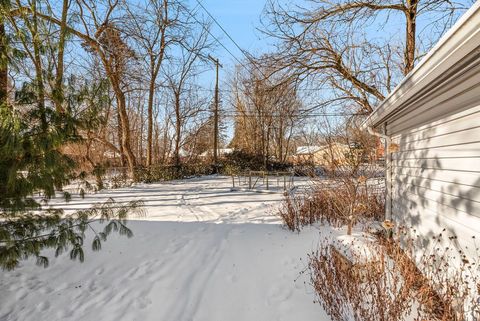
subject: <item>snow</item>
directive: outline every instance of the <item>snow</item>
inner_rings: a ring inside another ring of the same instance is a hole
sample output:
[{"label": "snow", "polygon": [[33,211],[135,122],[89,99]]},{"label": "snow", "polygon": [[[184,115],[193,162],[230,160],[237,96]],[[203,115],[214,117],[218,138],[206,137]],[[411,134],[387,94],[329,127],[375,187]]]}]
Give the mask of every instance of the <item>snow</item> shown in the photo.
[{"label": "snow", "polygon": [[[224,148],[222,149],[217,149],[217,155],[224,156],[230,154],[231,154],[235,151],[234,150],[233,148]],[[215,149],[210,149],[204,152],[199,155],[201,157],[206,157],[212,155]]]},{"label": "snow", "polygon": [[313,145],[310,145],[306,146],[301,146],[297,147],[296,151],[296,155],[306,155],[313,154],[321,150],[324,147]]},{"label": "snow", "polygon": [[104,243],[100,252],[92,252],[87,245],[85,263],[71,262],[67,254],[55,259],[49,251],[50,265],[47,269],[36,267],[33,260],[24,261],[21,267],[11,272],[2,272],[0,279],[0,320],[143,320],[202,321],[279,320],[330,321],[319,304],[313,304],[314,294],[305,274],[306,255],[316,248],[320,237],[316,228],[308,228],[298,235],[283,229],[274,211],[282,197],[281,193],[259,193],[230,190],[230,177],[206,177],[168,183],[141,185],[99,193],[83,199],[75,198],[67,205],[56,199],[51,203],[68,211],[89,207],[112,196],[117,202],[138,199],[145,201],[146,217],[134,217],[128,224],[135,236],[130,239],[114,234]]}]

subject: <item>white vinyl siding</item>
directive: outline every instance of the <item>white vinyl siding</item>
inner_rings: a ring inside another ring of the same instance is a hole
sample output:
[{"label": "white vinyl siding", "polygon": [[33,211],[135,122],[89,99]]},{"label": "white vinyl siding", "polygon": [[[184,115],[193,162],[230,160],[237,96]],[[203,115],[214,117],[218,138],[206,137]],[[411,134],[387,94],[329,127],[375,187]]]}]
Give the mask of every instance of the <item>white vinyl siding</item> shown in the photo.
[{"label": "white vinyl siding", "polygon": [[[471,237],[477,234],[480,243],[480,89],[474,91],[465,90],[457,97],[457,102],[463,100],[465,104],[456,104],[449,106],[441,106],[447,117],[438,117],[432,122],[424,122],[422,117],[414,117],[407,121],[401,117],[387,126],[387,131],[397,130],[392,135],[392,143],[396,144],[396,152],[392,153],[390,168],[392,176],[392,216],[399,225],[413,226],[423,236],[426,244],[431,243],[433,236],[446,229],[445,236],[457,235],[456,245],[472,249],[475,245]],[[425,106],[418,106],[416,115],[421,115]],[[477,103],[472,105],[472,99]],[[461,110],[456,113],[451,110]]]}]

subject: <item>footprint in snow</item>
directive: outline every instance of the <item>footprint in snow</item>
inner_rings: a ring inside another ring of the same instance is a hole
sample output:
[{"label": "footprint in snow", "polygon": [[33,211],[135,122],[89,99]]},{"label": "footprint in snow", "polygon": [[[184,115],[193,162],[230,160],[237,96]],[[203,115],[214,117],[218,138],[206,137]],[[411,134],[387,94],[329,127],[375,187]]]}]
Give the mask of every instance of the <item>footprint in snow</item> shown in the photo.
[{"label": "footprint in snow", "polygon": [[[291,286],[289,286],[278,284],[276,284],[272,286],[268,292],[267,301],[267,305],[272,305],[283,302],[287,300],[292,296],[293,290]],[[281,283],[281,280],[276,281]]]},{"label": "footprint in snow", "polygon": [[17,291],[16,290],[15,297],[17,301],[19,301],[23,299],[27,296],[28,292],[27,290],[26,292],[26,290],[22,288],[23,289],[21,289]]},{"label": "footprint in snow", "polygon": [[148,297],[144,296],[144,297],[137,298],[135,301],[135,305],[140,309],[144,309],[148,307],[148,306],[152,304],[152,302]]},{"label": "footprint in snow", "polygon": [[96,270],[95,274],[98,276],[100,276],[104,273],[104,269],[105,268],[101,267],[100,268]]},{"label": "footprint in snow", "polygon": [[295,267],[297,262],[297,260],[293,258],[288,258],[288,257],[283,260],[283,266],[288,267]]},{"label": "footprint in snow", "polygon": [[97,286],[95,280],[93,280],[89,282],[88,285],[88,290],[91,292],[95,292],[93,291],[97,290]]},{"label": "footprint in snow", "polygon": [[50,304],[49,301],[45,301],[41,302],[38,306],[38,307],[41,311],[45,311],[49,309],[50,308]]},{"label": "footprint in snow", "polygon": [[43,286],[40,290],[41,293],[45,294],[49,294],[53,292],[53,289],[51,287],[47,286]]},{"label": "footprint in snow", "polygon": [[236,283],[238,281],[238,277],[235,275],[228,275],[226,278],[228,282],[232,283]]}]

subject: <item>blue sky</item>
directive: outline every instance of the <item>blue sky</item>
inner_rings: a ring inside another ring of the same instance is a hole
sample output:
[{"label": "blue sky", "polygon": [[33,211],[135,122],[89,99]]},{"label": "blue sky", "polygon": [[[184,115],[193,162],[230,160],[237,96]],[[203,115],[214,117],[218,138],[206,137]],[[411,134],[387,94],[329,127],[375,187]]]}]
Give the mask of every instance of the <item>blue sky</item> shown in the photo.
[{"label": "blue sky", "polygon": [[[260,26],[260,18],[266,2],[265,0],[200,0],[202,4],[239,45],[242,49],[254,55],[268,51],[269,40],[256,28]],[[400,37],[399,42],[403,42],[404,32],[404,16],[400,13],[387,13],[379,15],[381,23],[371,21],[371,25],[366,25],[365,29],[368,37],[388,39]],[[228,89],[228,79],[233,67],[238,63],[225,49],[218,45],[216,50],[211,54],[217,57],[224,66],[220,73],[221,89]],[[245,58],[241,52],[215,23],[212,23],[211,33],[221,41],[223,45],[241,61]],[[436,19],[432,17],[420,17],[418,21],[418,38],[427,40],[434,32],[431,25],[424,23]],[[212,70],[204,72],[200,77],[200,84],[213,90],[215,73],[212,65]],[[188,0],[191,8],[201,14],[206,14],[198,4],[197,0]],[[467,8],[472,0],[460,0]],[[305,3],[305,1],[291,0],[291,3]],[[226,136],[232,136],[231,125]],[[223,109],[229,108],[223,104]],[[223,102],[229,100],[224,97]],[[221,95],[227,95],[224,91]]]},{"label": "blue sky", "polygon": [[[267,48],[266,42],[258,39],[263,36],[256,29],[259,25],[259,19],[266,1],[260,0],[201,0],[203,5],[239,45],[244,50],[251,53],[264,52]],[[241,61],[245,58],[240,51],[215,23],[213,23],[211,33],[220,40],[225,47],[236,57]],[[218,45],[215,51],[211,54],[217,57],[225,67],[221,72],[220,80],[225,80],[226,74],[237,62],[225,49]],[[212,65],[212,73],[211,77],[207,73],[202,76],[202,82],[205,82],[209,87],[213,88],[213,78],[214,74]],[[195,9],[200,13],[205,14],[202,8],[198,6],[196,0],[189,0],[190,8]],[[212,82],[208,80],[212,77]]]},{"label": "blue sky", "polygon": [[[255,55],[263,52],[268,51],[268,41],[256,28],[260,26],[260,18],[266,2],[265,0],[200,0],[203,5],[215,18],[222,26],[240,46],[244,50]],[[370,28],[366,28],[369,35],[375,37],[403,37],[404,33],[404,17],[400,14],[390,14],[386,24],[373,24]],[[217,49],[212,54],[220,59],[220,62],[226,67],[221,73],[221,79],[226,81],[226,75],[237,62],[228,52],[219,45]],[[243,55],[217,25],[213,22],[211,32],[216,37],[240,60],[244,59]],[[425,25],[423,17],[418,19],[418,30],[420,38],[428,38],[431,31],[431,26]],[[201,77],[201,82],[213,89],[213,65],[211,77],[208,72]],[[205,14],[202,8],[198,5],[197,0],[188,0],[191,9],[194,9],[201,14]],[[474,0],[459,0],[459,2],[468,7],[469,7]],[[291,3],[305,3],[305,1],[291,0]]]},{"label": "blue sky", "polygon": [[[259,24],[259,18],[266,2],[262,0],[201,0],[203,5],[229,33],[238,44],[245,50],[253,52],[257,49],[264,47],[264,44],[256,37],[261,34],[255,29]],[[212,33],[220,39],[226,46],[229,50],[239,58],[242,58],[242,54],[214,23],[212,26]],[[219,47],[217,53],[225,61],[233,61],[233,59],[223,48]],[[196,0],[190,0],[191,8],[195,8],[196,6]],[[196,7],[200,12],[202,12],[202,8]]]}]

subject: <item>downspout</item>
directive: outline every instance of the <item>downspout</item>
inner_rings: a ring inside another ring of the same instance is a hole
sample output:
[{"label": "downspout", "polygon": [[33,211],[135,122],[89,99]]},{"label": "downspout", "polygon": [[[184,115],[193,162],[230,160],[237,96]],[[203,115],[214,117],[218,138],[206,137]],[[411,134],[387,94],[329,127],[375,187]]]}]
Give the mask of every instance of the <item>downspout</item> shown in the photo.
[{"label": "downspout", "polygon": [[[385,220],[392,220],[392,174],[391,172],[392,154],[390,151],[391,139],[388,135],[380,133],[376,131],[370,126],[368,126],[367,129],[370,134],[377,137],[385,139],[386,144],[385,149],[385,154],[386,152],[385,159],[386,162],[385,167],[386,184],[385,215]],[[386,132],[386,122],[383,130]]]}]

